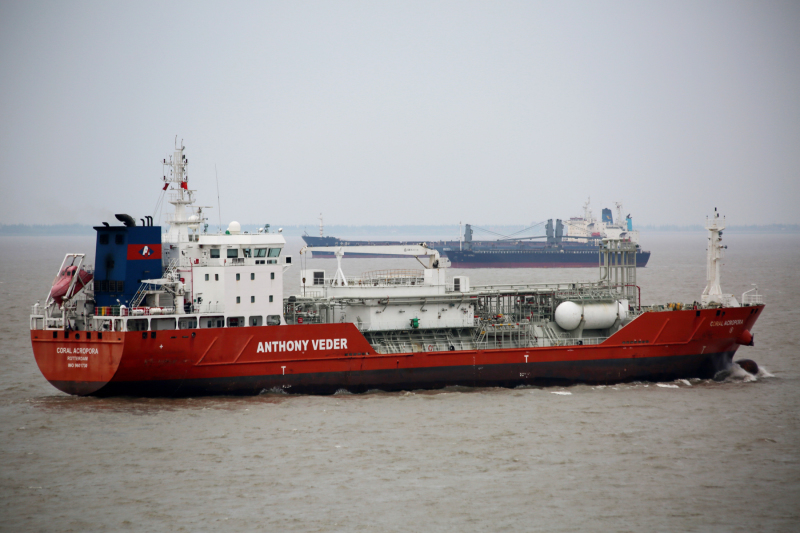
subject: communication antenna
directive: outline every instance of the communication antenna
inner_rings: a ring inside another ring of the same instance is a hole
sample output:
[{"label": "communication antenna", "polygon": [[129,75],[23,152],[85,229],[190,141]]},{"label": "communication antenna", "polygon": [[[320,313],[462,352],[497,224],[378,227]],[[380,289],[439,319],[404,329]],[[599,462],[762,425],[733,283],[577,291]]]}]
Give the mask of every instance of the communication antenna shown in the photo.
[{"label": "communication antenna", "polygon": [[219,187],[217,170],[216,163],[215,166],[215,174],[217,191],[218,199],[218,206],[219,226],[219,230],[220,234],[222,232],[221,227],[221,205],[219,191]]}]

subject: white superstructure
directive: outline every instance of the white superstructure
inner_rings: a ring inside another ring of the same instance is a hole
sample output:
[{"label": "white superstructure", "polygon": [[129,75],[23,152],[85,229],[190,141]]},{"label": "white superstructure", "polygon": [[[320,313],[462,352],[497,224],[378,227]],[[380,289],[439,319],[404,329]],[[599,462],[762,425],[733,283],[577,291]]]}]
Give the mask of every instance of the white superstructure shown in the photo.
[{"label": "white superstructure", "polygon": [[592,238],[604,238],[627,241],[639,244],[639,230],[633,230],[628,223],[630,216],[623,217],[622,203],[615,201],[616,213],[616,220],[610,223],[602,220],[598,220],[593,217],[589,198],[583,207],[584,212],[583,217],[572,217],[565,222],[565,230],[564,241],[585,242]]},{"label": "white superstructure", "polygon": [[[283,323],[283,275],[291,263],[291,257],[283,254],[285,240],[282,235],[270,233],[268,224],[256,233],[243,232],[239,223],[233,220],[224,232],[209,233],[203,210],[209,208],[194,205],[196,191],[188,188],[187,161],[182,143],[168,159],[162,160],[165,167],[163,194],[174,207],[173,213],[167,214],[165,231],[161,235],[161,272],[153,272],[157,277],[139,280],[141,284],[129,301],[117,299],[118,305],[93,308],[95,282],[90,283],[79,295],[64,303],[63,307],[44,314],[37,305],[35,315],[50,327],[76,328],[83,323],[88,330],[109,331],[134,331],[275,325]],[[145,247],[145,254],[154,253]]]},{"label": "white superstructure", "polygon": [[[281,255],[286,242],[281,234],[268,233],[268,226],[256,233],[242,232],[239,222],[231,221],[225,232],[207,233],[208,226],[203,210],[209,207],[194,206],[194,190],[188,188],[187,161],[182,144],[169,160],[163,160],[170,172],[162,178],[169,188],[169,201],[174,207],[174,213],[167,218],[168,229],[162,238],[163,262],[166,271],[174,270],[184,289],[187,312],[204,314],[213,313],[215,319],[200,320],[199,327],[211,327],[223,316],[226,325],[258,325],[281,322],[283,291],[283,271],[292,260]],[[150,303],[156,304],[161,292],[151,289],[147,297]],[[178,314],[185,311],[175,306]]]}]

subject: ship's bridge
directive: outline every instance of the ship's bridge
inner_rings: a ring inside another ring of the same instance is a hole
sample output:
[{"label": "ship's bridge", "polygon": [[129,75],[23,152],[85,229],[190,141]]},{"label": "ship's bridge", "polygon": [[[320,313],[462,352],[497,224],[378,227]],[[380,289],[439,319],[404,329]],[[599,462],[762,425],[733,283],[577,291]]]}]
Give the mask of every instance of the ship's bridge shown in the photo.
[{"label": "ship's bridge", "polygon": [[[284,262],[281,258],[285,243],[284,237],[278,234],[264,233],[257,233],[223,234],[215,234],[175,235],[165,234],[163,241],[165,248],[165,265],[173,260],[177,260],[180,266],[237,266],[279,264]],[[290,263],[291,259],[287,257],[284,263]]]}]

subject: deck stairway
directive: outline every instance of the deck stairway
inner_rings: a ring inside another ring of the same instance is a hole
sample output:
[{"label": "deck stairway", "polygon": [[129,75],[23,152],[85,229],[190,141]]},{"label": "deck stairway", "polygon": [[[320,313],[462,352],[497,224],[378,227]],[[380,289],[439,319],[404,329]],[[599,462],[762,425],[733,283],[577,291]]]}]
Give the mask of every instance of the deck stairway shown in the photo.
[{"label": "deck stairway", "polygon": [[[158,284],[142,283],[131,301],[130,305],[132,308],[140,306],[145,299],[147,295],[157,291],[159,286]],[[174,258],[169,263],[162,276],[162,279],[172,279],[173,275],[176,274],[179,263],[178,259]]]}]

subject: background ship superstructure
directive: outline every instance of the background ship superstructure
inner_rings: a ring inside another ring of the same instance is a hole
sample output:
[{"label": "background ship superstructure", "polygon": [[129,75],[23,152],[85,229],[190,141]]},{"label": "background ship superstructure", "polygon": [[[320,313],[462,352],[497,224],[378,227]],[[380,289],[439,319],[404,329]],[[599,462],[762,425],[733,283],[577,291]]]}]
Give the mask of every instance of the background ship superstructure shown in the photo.
[{"label": "background ship superstructure", "polygon": [[[500,237],[495,240],[474,240],[474,226],[466,223],[463,240],[425,241],[426,246],[437,250],[448,259],[454,268],[516,268],[597,267],[600,243],[603,238],[611,238],[630,242],[636,245],[636,263],[638,267],[646,266],[651,252],[642,250],[639,246],[639,232],[633,229],[631,216],[622,217],[622,204],[616,202],[617,218],[615,223],[610,209],[603,209],[602,220],[596,220],[592,215],[590,203],[587,199],[582,217],[574,217],[565,222],[559,219],[532,225],[527,231],[544,225],[545,235],[530,237]],[[320,236],[303,235],[303,239],[311,249],[313,257],[332,257],[332,253],[323,251],[318,248],[329,246],[365,246],[410,245],[419,244],[419,241],[390,241],[384,240],[370,241],[341,239],[323,235],[323,224],[320,216]],[[348,257],[375,257],[366,249],[360,253],[348,254]]]}]

